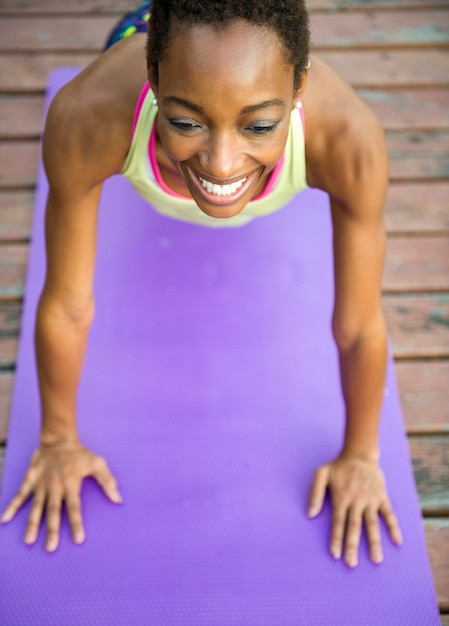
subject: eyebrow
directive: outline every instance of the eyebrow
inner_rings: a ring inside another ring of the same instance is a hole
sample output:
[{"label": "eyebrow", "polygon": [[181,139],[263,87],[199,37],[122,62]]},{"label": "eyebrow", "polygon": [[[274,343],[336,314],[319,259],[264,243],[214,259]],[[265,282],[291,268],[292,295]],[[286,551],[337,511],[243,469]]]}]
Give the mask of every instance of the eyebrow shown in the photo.
[{"label": "eyebrow", "polygon": [[[285,102],[280,99],[272,99],[256,104],[247,106],[242,109],[240,113],[245,114],[257,111],[262,109],[267,108],[274,106],[278,106],[285,108]],[[174,102],[190,109],[201,114],[204,114],[204,109],[200,106],[178,97],[174,96],[168,96],[164,99],[164,103]]]}]

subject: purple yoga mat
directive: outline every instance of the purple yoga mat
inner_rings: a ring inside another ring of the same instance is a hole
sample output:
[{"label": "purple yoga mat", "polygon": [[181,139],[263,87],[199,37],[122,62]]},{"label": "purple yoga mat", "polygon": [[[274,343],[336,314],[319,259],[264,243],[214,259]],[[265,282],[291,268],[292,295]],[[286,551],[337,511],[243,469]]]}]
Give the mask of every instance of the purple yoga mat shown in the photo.
[{"label": "purple yoga mat", "polygon": [[[6,626],[155,625],[169,626],[438,625],[439,617],[393,369],[390,361],[381,426],[382,465],[386,473],[391,498],[402,525],[405,546],[394,548],[383,531],[385,562],[380,566],[370,564],[364,540],[358,568],[351,570],[329,557],[330,505],[313,522],[306,518],[307,496],[315,468],[337,453],[342,440],[343,414],[335,348],[329,331],[333,294],[330,220],[327,195],[309,189],[280,211],[239,228],[215,230],[179,222],[156,214],[120,176],[106,183],[101,199],[96,286],[97,315],[93,325],[79,396],[79,429],[84,443],[106,457],[119,482],[125,503],[119,507],[108,502],[93,481],[85,481],[82,494],[87,540],[81,548],[72,544],[65,519],[58,552],[45,554],[43,529],[34,548],[21,543],[29,508],[25,507],[14,522],[0,529],[0,622]],[[26,298],[2,492],[2,508],[17,490],[39,435],[38,393],[32,343],[35,309],[44,274],[43,215],[47,184],[40,168]],[[49,97],[75,73],[71,68],[51,74]]]}]

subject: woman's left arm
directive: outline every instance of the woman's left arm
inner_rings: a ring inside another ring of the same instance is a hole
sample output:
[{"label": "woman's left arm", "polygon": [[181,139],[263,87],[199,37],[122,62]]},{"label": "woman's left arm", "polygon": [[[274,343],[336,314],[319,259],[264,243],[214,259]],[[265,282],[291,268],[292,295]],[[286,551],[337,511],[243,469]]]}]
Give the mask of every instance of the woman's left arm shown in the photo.
[{"label": "woman's left arm", "polygon": [[378,433],[387,361],[387,332],[381,302],[381,283],[385,256],[386,238],[382,212],[388,180],[388,158],[383,132],[375,117],[362,109],[340,132],[327,154],[329,158],[325,186],[330,195],[333,227],[335,289],[335,302],[333,316],[333,333],[338,348],[342,388],[346,412],[346,422],[343,447],[338,457],[317,470],[310,496],[308,514],[314,518],[322,509],[326,488],[330,489],[333,511],[332,535],[330,546],[331,554],[338,560],[342,555],[349,566],[357,566],[359,544],[363,524],[367,533],[371,559],[378,564],[383,558],[379,525],[379,514],[385,519],[392,541],[401,544],[401,532],[389,500],[383,475],[378,463],[379,455]]}]

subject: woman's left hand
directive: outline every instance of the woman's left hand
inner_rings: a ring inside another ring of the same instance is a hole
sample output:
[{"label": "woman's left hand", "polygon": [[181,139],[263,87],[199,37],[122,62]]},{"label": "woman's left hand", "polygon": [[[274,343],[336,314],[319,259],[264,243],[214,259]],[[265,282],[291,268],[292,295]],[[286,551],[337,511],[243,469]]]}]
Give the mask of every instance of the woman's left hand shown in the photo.
[{"label": "woman's left hand", "polygon": [[308,516],[312,518],[317,516],[322,508],[327,487],[330,491],[333,510],[332,532],[330,551],[334,559],[340,559],[343,553],[346,564],[354,568],[358,562],[358,552],[363,523],[365,525],[369,546],[370,558],[375,563],[380,563],[383,559],[379,522],[379,514],[384,518],[393,542],[400,545],[402,540],[399,524],[390,504],[383,474],[377,462],[349,456],[341,455],[334,460],[318,468],[316,472],[309,499]]}]

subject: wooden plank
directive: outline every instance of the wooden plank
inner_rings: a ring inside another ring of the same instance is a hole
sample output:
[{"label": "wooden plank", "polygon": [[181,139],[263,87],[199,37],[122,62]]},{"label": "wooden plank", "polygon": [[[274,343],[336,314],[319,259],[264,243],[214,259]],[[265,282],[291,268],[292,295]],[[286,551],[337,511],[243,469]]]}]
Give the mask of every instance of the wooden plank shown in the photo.
[{"label": "wooden plank", "polygon": [[449,519],[437,518],[425,520],[425,529],[427,546],[436,588],[437,596],[440,608],[447,610],[449,607]]},{"label": "wooden plank", "polygon": [[33,213],[34,192],[0,192],[0,242],[25,241],[29,240],[31,230]]},{"label": "wooden plank", "polygon": [[87,13],[98,14],[114,14],[119,16],[129,11],[131,7],[138,4],[138,2],[132,3],[128,0],[67,0],[63,3],[59,0],[2,0],[0,7],[0,14],[48,14],[52,15],[55,14],[63,15],[70,14],[83,14]]},{"label": "wooden plank", "polygon": [[[344,10],[349,10],[353,11],[358,10],[366,11],[392,9],[396,10],[400,8],[402,9],[421,8],[425,7],[430,8],[445,7],[449,6],[448,0],[307,0],[307,7],[310,12],[326,10],[332,12]],[[6,0],[6,2],[12,2],[15,0]],[[37,4],[40,0],[34,0]]]},{"label": "wooden plank", "polygon": [[437,436],[413,436],[409,438],[409,443],[415,477],[422,509],[425,515],[449,515],[449,435],[439,435]]},{"label": "wooden plank", "polygon": [[420,87],[426,87],[449,86],[449,54],[444,50],[391,50],[379,51],[363,50],[341,51],[327,51],[315,48],[317,55],[325,61],[347,80],[350,84],[357,88]]},{"label": "wooden plank", "polygon": [[35,17],[31,20],[24,17],[3,17],[0,23],[0,52],[17,51],[25,52],[36,51],[63,51],[100,52],[104,46],[107,36],[117,23],[116,17],[94,15],[74,17],[55,17],[51,15],[43,17]]},{"label": "wooden plank", "polygon": [[[440,615],[441,622],[441,626],[449,626],[449,614],[445,614],[447,613]],[[446,611],[449,610],[449,608],[446,608]]]},{"label": "wooden plank", "polygon": [[397,361],[395,366],[404,416],[408,433],[429,433],[449,432],[449,361],[432,360],[428,361]]},{"label": "wooden plank", "polygon": [[29,246],[25,244],[5,244],[0,247],[0,300],[9,300],[19,298],[23,296],[25,278],[27,265]]},{"label": "wooden plank", "polygon": [[[415,50],[374,51],[323,51],[318,53],[321,58],[327,62],[352,84],[357,88],[424,87],[449,86],[449,54],[443,50]],[[44,92],[47,75],[53,69],[63,66],[85,66],[95,58],[95,54],[68,52],[29,55],[24,53],[0,54],[0,81],[3,93]]]},{"label": "wooden plank", "polygon": [[34,187],[36,180],[37,171],[40,148],[38,141],[22,141],[18,142],[0,141],[0,189],[8,189],[22,187]]},{"label": "wooden plank", "polygon": [[314,46],[321,49],[332,48],[375,48],[388,47],[389,49],[400,46],[413,46],[415,49],[422,46],[446,46],[449,42],[449,14],[446,10],[419,9],[405,12],[396,10],[385,12],[361,12],[348,14],[343,12],[332,15],[332,20],[327,13],[311,14],[311,30]]},{"label": "wooden plank", "polygon": [[57,68],[70,66],[83,67],[87,66],[96,56],[95,54],[79,53],[65,53],[64,52],[49,54],[0,54],[0,79],[1,91],[4,93],[17,93],[44,92],[46,85],[48,74],[53,70]]},{"label": "wooden plank", "polygon": [[387,140],[390,162],[390,176],[392,180],[408,179],[413,180],[417,178],[423,179],[428,178],[449,178],[449,129],[437,131],[400,131],[387,133]]},{"label": "wooden plank", "polygon": [[387,230],[390,234],[419,232],[424,233],[436,233],[443,234],[449,232],[449,181],[443,182],[411,183],[391,183],[387,195],[385,207],[385,219]]},{"label": "wooden plank", "polygon": [[14,375],[12,372],[0,372],[0,442],[5,442],[7,437],[9,417],[11,404],[12,393],[13,389]]},{"label": "wooden plank", "polygon": [[[440,358],[449,357],[449,293],[411,295],[407,294],[384,294],[383,299],[383,305],[389,331],[391,335],[393,353],[396,358]],[[449,424],[449,411],[447,415]]]},{"label": "wooden plank", "polygon": [[[129,0],[81,0],[66,0],[63,4],[58,0],[2,0],[0,7],[0,14],[10,14],[14,15],[29,14],[49,14],[60,15],[93,13],[121,15],[129,10],[131,5]],[[319,11],[356,10],[367,11],[383,9],[391,9],[429,8],[448,7],[448,0],[323,0],[307,0],[307,5],[309,12]]]},{"label": "wooden plank", "polygon": [[44,103],[44,97],[41,95],[17,96],[0,95],[0,139],[30,138],[34,139],[40,137],[41,131]]},{"label": "wooden plank", "polygon": [[14,301],[4,302],[0,301],[0,368],[9,368],[14,367],[16,360],[18,341],[19,336],[22,312],[22,301]]},{"label": "wooden plank", "polygon": [[[345,13],[337,13],[329,20],[328,14],[311,14],[311,28],[315,47],[323,49],[329,48],[368,47],[382,47],[411,46],[415,47],[449,45],[449,16],[447,11],[431,9],[419,10],[412,11],[362,12],[352,14],[350,20]],[[116,26],[117,18],[97,15],[63,17],[51,16],[35,17],[32,21],[23,17],[4,17],[0,24],[0,51],[54,51],[58,50],[101,51],[107,35]]]},{"label": "wooden plank", "polygon": [[449,88],[431,89],[392,89],[359,89],[358,94],[378,116],[384,129],[389,130],[415,129],[428,130],[449,127]]},{"label": "wooden plank", "polygon": [[385,292],[426,291],[443,291],[449,289],[449,237],[396,237],[388,240],[387,256],[384,275],[383,288]]}]

